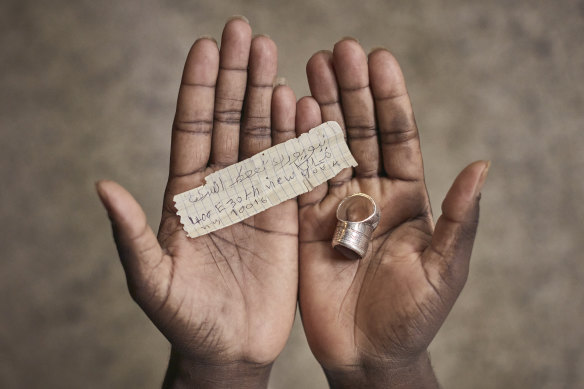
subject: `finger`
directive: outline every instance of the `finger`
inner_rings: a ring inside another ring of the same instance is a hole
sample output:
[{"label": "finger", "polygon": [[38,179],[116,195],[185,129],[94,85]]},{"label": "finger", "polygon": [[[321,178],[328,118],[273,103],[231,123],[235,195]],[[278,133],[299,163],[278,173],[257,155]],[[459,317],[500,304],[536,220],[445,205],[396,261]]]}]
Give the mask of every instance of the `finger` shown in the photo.
[{"label": "finger", "polygon": [[[280,80],[280,85],[275,87],[272,97],[271,107],[272,125],[272,144],[277,145],[295,137],[296,98],[291,88],[282,84],[286,81]],[[256,225],[262,229],[282,233],[282,239],[297,239],[298,229],[297,204],[296,199],[290,199],[277,206],[260,213],[254,217]]]},{"label": "finger", "polygon": [[222,37],[220,55],[219,72],[217,84],[213,125],[213,135],[211,153],[211,164],[222,167],[238,162],[239,134],[241,122],[241,115],[247,80],[247,72],[251,41],[251,27],[244,19],[234,18],[226,23]]},{"label": "finger", "polygon": [[487,176],[490,162],[478,161],[466,167],[457,177],[442,203],[442,214],[437,222],[430,246],[424,251],[422,259],[428,276],[428,280],[440,295],[452,303],[466,282],[470,257],[478,224],[480,192]]},{"label": "finger", "polygon": [[389,178],[411,181],[423,180],[423,167],[418,132],[402,72],[396,60],[387,50],[379,49],[372,52],[369,56],[369,70],[371,86],[375,102],[381,147],[384,172]]},{"label": "finger", "polygon": [[248,79],[240,143],[240,160],[245,159],[271,146],[271,105],[274,79],[277,73],[277,48],[274,42],[267,36],[258,35],[252,40],[249,63],[249,75]]},{"label": "finger", "polygon": [[140,303],[152,301],[152,297],[163,299],[161,287],[170,270],[168,261],[161,248],[152,229],[148,226],[145,214],[140,206],[129,192],[115,182],[109,181],[101,181],[96,184],[97,191],[111,221],[114,237],[120,258],[125,271],[129,289],[134,299]]},{"label": "finger", "polygon": [[[318,103],[322,116],[322,121],[336,121],[347,135],[345,129],[345,123],[339,97],[338,87],[333,68],[332,52],[328,51],[321,51],[314,54],[307,63],[306,71],[311,94]],[[349,181],[352,177],[353,173],[353,168],[349,167],[344,169],[329,181],[329,187],[333,188],[338,187]]]},{"label": "finger", "polygon": [[285,80],[281,80],[274,90],[273,93],[271,105],[271,126],[272,146],[281,143],[296,137],[295,136],[296,100],[294,92],[289,86],[285,85]]},{"label": "finger", "polygon": [[369,84],[367,57],[357,41],[350,39],[345,39],[336,44],[333,51],[333,60],[336,78],[339,87],[349,146],[358,164],[355,170],[355,177],[377,177],[380,169],[379,148],[377,134],[373,99]]},{"label": "finger", "polygon": [[[316,100],[311,97],[303,97],[298,101],[296,111],[296,135],[299,136],[322,123],[320,108]],[[326,182],[317,186],[310,191],[299,196],[298,201],[299,208],[318,204],[326,195],[328,188]]]},{"label": "finger", "polygon": [[196,174],[206,167],[209,156],[213,115],[213,105],[219,60],[217,44],[213,39],[201,38],[194,43],[187,57],[180,86],[176,112],[173,126],[171,148],[170,169],[169,180],[181,181],[175,189],[179,191],[185,188],[199,185],[192,180],[196,180]]}]

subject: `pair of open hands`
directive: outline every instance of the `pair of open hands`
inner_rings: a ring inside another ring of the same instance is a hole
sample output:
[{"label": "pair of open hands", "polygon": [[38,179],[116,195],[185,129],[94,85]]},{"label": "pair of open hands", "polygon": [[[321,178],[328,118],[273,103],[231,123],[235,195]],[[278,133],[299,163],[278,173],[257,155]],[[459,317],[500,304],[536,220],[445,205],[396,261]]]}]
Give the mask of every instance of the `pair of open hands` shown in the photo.
[{"label": "pair of open hands", "polygon": [[[402,73],[394,57],[383,48],[366,55],[357,41],[345,38],[336,44],[333,51],[319,51],[308,61],[307,74],[312,96],[297,100],[288,85],[273,86],[277,73],[277,47],[267,36],[252,37],[251,26],[242,18],[233,18],[225,24],[220,49],[210,37],[197,40],[187,56],[173,125],[170,168],[158,238],[149,227],[142,209],[129,193],[113,181],[100,181],[96,188],[112,222],[115,239],[131,295],[173,345],[165,387],[265,387],[272,364],[284,347],[293,323],[298,300],[307,341],[333,387],[437,387],[426,350],[465,284],[478,218],[478,202],[489,164],[482,161],[471,164],[460,173],[442,204],[443,214],[434,227],[424,176],[418,133]],[[202,184],[206,175],[301,134],[323,122],[336,120],[346,132],[349,148],[359,164],[296,199],[290,200],[232,226],[195,239],[187,238],[174,209],[173,196]],[[359,191],[374,197],[382,216],[365,259],[349,261],[330,247],[336,222],[335,209],[343,198]]]}]

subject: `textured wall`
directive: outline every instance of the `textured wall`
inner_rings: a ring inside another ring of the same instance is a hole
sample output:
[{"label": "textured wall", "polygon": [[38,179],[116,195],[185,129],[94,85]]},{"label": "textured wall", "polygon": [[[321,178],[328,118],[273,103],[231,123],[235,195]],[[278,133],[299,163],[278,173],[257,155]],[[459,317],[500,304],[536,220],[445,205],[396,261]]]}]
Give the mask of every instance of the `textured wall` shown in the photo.
[{"label": "textured wall", "polygon": [[[170,126],[182,64],[193,39],[202,34],[220,35],[224,20],[232,14],[247,14],[255,31],[269,34],[279,46],[280,71],[299,96],[309,93],[303,67],[312,53],[347,35],[357,37],[367,50],[380,45],[391,49],[402,64],[420,127],[429,189],[435,212],[457,172],[473,159],[492,159],[493,165],[483,194],[481,222],[467,287],[430,349],[439,380],[447,388],[572,388],[584,386],[584,335],[583,196],[584,10],[583,1],[334,1],[316,0],[259,2],[211,1],[57,1],[3,0],[0,6],[0,217],[0,388],[159,388],[170,346],[129,298],[110,235],[109,225],[94,193],[93,182],[100,178],[116,179],[136,195],[156,228],[168,164]],[[323,388],[327,385],[307,346],[298,320],[291,338],[273,370],[271,388]]]}]

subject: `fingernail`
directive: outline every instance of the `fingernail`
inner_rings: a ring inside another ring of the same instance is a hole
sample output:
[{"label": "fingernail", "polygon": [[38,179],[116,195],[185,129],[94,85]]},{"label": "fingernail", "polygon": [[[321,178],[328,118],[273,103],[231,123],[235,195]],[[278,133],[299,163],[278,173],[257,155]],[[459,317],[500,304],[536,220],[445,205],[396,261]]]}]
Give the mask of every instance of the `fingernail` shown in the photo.
[{"label": "fingernail", "polygon": [[358,39],[350,36],[346,36],[342,38],[341,39],[340,41],[346,40],[350,40],[355,41],[355,42],[360,43]]},{"label": "fingernail", "polygon": [[99,199],[102,204],[105,208],[107,212],[109,218],[111,219],[110,214],[110,212],[106,198],[106,194],[103,189],[101,184],[107,180],[99,180],[95,182],[95,188]]},{"label": "fingernail", "polygon": [[287,81],[286,78],[282,77],[278,77],[275,82],[275,85],[276,87],[279,86],[287,85]]},{"label": "fingernail", "polygon": [[100,185],[103,180],[98,180],[94,182],[95,188],[98,195],[101,199],[102,192],[101,194],[101,189]]},{"label": "fingernail", "polygon": [[233,20],[241,20],[247,23],[248,24],[250,24],[249,20],[244,16],[242,15],[233,15],[228,19],[226,23],[227,23]]},{"label": "fingernail", "polygon": [[485,166],[478,181],[475,191],[475,195],[478,195],[481,191],[484,184],[488,175],[489,170],[491,165],[491,161],[489,160],[487,161],[483,161],[485,162]]},{"label": "fingernail", "polygon": [[199,41],[204,39],[213,41],[216,45],[217,44],[217,40],[213,37],[209,35],[203,35],[201,36],[196,40]]},{"label": "fingernail", "polygon": [[379,46],[377,47],[372,48],[369,52],[369,54],[371,54],[376,51],[382,50],[383,51],[389,51],[388,49],[384,47]]},{"label": "fingernail", "polygon": [[254,39],[260,37],[265,37],[269,39],[271,39],[271,37],[269,35],[261,33],[257,33],[259,34],[255,34],[253,37]]}]

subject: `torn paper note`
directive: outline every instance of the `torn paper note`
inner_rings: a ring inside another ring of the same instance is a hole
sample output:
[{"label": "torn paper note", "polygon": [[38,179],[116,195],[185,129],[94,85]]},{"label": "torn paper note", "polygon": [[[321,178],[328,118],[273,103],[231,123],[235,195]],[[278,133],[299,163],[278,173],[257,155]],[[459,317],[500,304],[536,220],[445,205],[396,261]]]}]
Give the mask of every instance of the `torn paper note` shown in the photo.
[{"label": "torn paper note", "polygon": [[245,160],[217,171],[206,177],[204,185],[177,195],[173,199],[181,222],[188,236],[194,238],[236,223],[282,202],[307,192],[336,175],[344,168],[357,165],[346,144],[342,130],[336,122],[330,121],[322,124],[299,137],[274,146]]}]

